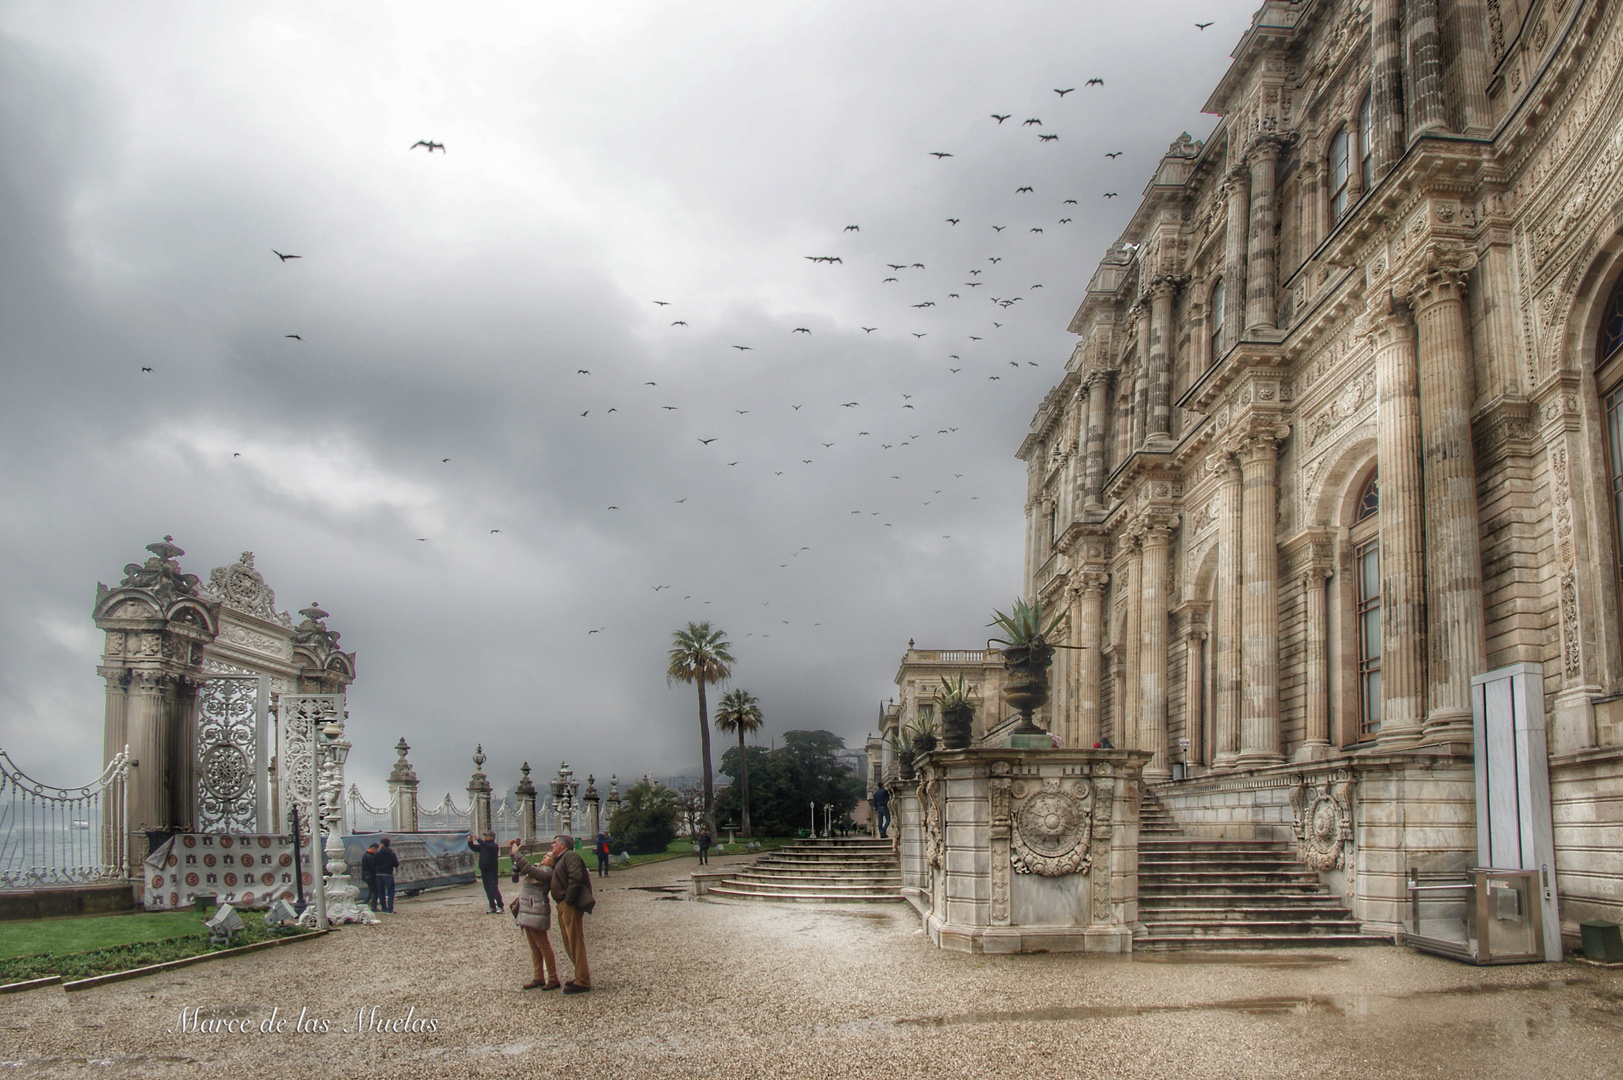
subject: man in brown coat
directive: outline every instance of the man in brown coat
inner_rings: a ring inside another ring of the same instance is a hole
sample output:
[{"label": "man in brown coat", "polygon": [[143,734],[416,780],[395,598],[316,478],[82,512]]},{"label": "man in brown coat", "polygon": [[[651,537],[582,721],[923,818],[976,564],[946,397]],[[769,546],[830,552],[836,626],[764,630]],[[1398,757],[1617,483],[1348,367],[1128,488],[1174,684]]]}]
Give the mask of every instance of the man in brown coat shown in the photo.
[{"label": "man in brown coat", "polygon": [[574,849],[574,838],[560,833],[549,850],[555,861],[550,887],[552,899],[556,902],[560,935],[573,968],[573,978],[563,984],[565,995],[588,992],[591,988],[590,975],[584,940],[583,916],[592,911],[595,905],[590,873],[581,857]]}]

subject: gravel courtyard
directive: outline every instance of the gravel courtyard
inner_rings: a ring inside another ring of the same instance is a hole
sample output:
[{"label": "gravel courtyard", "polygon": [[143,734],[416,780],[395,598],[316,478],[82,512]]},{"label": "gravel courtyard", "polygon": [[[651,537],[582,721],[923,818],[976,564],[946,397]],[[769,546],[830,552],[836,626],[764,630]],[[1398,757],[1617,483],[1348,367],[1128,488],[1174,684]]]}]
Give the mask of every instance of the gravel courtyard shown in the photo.
[{"label": "gravel courtyard", "polygon": [[[57,1077],[620,1077],[1050,1077],[1463,1076],[1618,1077],[1623,1065],[1623,972],[1573,964],[1478,969],[1393,948],[1127,960],[1055,955],[988,957],[943,953],[927,945],[909,906],[787,906],[690,900],[665,888],[685,886],[692,859],[617,871],[602,886],[586,928],[595,992],[572,997],[519,989],[529,975],[527,951],[509,917],[486,916],[477,885],[400,901],[398,915],[375,928],[345,928],[323,939],[72,994],[53,988],[0,998],[0,1076]],[[177,1031],[183,1009],[200,1008],[203,1015],[250,1020],[246,1033],[204,1034]],[[357,1012],[380,1020],[435,1020],[433,1032],[359,1033]],[[329,1030],[295,1031],[299,1015]],[[285,1030],[260,1031],[275,1011]]]}]

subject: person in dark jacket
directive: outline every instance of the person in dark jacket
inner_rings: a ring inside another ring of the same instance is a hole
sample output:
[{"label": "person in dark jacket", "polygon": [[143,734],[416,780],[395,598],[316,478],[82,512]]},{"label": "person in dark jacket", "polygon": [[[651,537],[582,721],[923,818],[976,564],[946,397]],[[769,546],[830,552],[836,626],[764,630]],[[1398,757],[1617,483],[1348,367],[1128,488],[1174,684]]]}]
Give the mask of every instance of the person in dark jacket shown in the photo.
[{"label": "person in dark jacket", "polygon": [[556,901],[560,934],[573,968],[572,979],[564,983],[563,991],[566,995],[587,992],[592,989],[584,939],[583,917],[595,908],[590,873],[575,846],[573,837],[561,833],[555,839],[550,852],[555,859],[550,887],[552,900]]},{"label": "person in dark jacket", "polygon": [[503,900],[498,887],[498,867],[499,851],[494,832],[487,831],[482,840],[472,833],[469,834],[469,848],[478,854],[478,867],[489,907],[488,913],[501,914],[503,907]]},{"label": "person in dark jacket", "polygon": [[599,832],[596,839],[595,852],[597,857],[598,873],[600,877],[606,877],[609,871],[610,859],[610,838],[608,834]]},{"label": "person in dark jacket", "polygon": [[876,821],[880,838],[887,838],[887,832],[891,822],[891,815],[889,807],[890,794],[887,788],[881,783],[874,792],[872,798],[872,804],[876,813]]},{"label": "person in dark jacket", "polygon": [[708,855],[709,849],[712,843],[712,839],[707,826],[702,826],[698,837],[699,857],[699,863],[703,865],[708,863]]},{"label": "person in dark jacket", "polygon": [[375,857],[375,879],[372,911],[394,914],[395,872],[399,865],[399,859],[396,853],[392,850],[389,838],[385,837],[379,841],[380,849]]},{"label": "person in dark jacket", "polygon": [[361,879],[366,888],[366,894],[360,902],[372,907],[373,899],[377,895],[376,885],[376,858],[379,847],[378,842],[373,842],[366,849],[361,861]]}]

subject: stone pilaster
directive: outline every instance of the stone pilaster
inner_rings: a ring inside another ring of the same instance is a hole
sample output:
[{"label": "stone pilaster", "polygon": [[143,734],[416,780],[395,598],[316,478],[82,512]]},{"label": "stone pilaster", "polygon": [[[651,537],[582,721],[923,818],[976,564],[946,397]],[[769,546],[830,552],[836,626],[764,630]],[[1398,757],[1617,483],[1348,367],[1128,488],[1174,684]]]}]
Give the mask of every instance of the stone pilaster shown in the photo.
[{"label": "stone pilaster", "polygon": [[[536,815],[536,787],[530,778],[531,768],[525,761],[521,767],[521,779],[515,787],[518,817],[518,839],[525,844],[533,843],[536,839],[537,820]],[[618,791],[612,789],[610,799],[611,818],[613,809],[617,808]]]},{"label": "stone pilaster", "polygon": [[1464,313],[1464,274],[1453,270],[1436,269],[1427,274],[1413,296],[1420,384],[1424,489],[1429,707],[1425,723],[1425,741],[1471,741],[1471,678],[1487,670],[1480,533],[1471,420],[1473,399],[1472,370]]},{"label": "stone pilaster", "polygon": [[1141,535],[1142,586],[1140,590],[1139,733],[1136,748],[1150,752],[1152,757],[1145,768],[1146,779],[1164,779],[1170,776],[1166,753],[1168,709],[1168,589],[1170,545],[1170,526],[1161,522],[1147,523]]},{"label": "stone pilaster", "polygon": [[1216,689],[1215,714],[1215,748],[1212,764],[1215,769],[1233,768],[1239,756],[1242,683],[1241,643],[1244,596],[1244,572],[1241,545],[1243,522],[1243,487],[1240,467],[1232,457],[1226,455],[1222,464],[1223,479],[1218,491],[1219,505],[1217,634],[1215,644]]},{"label": "stone pilaster", "polygon": [[1372,181],[1378,181],[1397,163],[1404,151],[1404,45],[1402,21],[1402,0],[1371,0],[1371,120],[1374,130],[1372,137]]},{"label": "stone pilaster", "polygon": [[1309,567],[1303,579],[1305,607],[1305,709],[1304,739],[1294,754],[1295,761],[1304,762],[1327,758],[1332,750],[1329,735],[1328,632],[1326,586],[1331,571],[1328,566],[1314,565]]},{"label": "stone pilaster", "polygon": [[1132,312],[1137,324],[1136,358],[1133,397],[1132,434],[1129,452],[1135,452],[1142,448],[1149,431],[1150,370],[1151,308],[1142,296]]},{"label": "stone pilaster", "polygon": [[1379,464],[1382,669],[1382,715],[1379,739],[1383,748],[1401,748],[1419,742],[1426,703],[1425,641],[1426,627],[1425,546],[1421,457],[1421,416],[1414,327],[1407,308],[1389,296],[1382,298],[1372,320],[1377,400],[1377,455]]},{"label": "stone pilaster", "polygon": [[1107,403],[1110,374],[1101,371],[1093,373],[1087,380],[1089,413],[1087,431],[1086,470],[1084,505],[1086,512],[1103,513],[1102,493],[1105,473],[1105,452],[1107,425]]},{"label": "stone pilaster", "polygon": [[391,827],[392,831],[414,833],[419,831],[417,794],[419,781],[406,756],[410,748],[402,736],[394,747],[398,757],[388,777],[390,804]]},{"label": "stone pilaster", "polygon": [[1139,748],[1140,673],[1142,610],[1142,551],[1136,537],[1123,537],[1129,555],[1121,584],[1126,596],[1127,622],[1121,651],[1123,700],[1117,702],[1116,713],[1118,718],[1116,744],[1118,749]]},{"label": "stone pilaster", "polygon": [[1229,349],[1238,341],[1246,318],[1247,274],[1247,258],[1250,214],[1250,172],[1237,160],[1227,179],[1227,219],[1224,250],[1224,270],[1225,304],[1221,316],[1223,327],[1221,338],[1223,350]]},{"label": "stone pilaster", "polygon": [[1180,279],[1163,275],[1152,282],[1149,293],[1150,297],[1147,430],[1146,441],[1161,449],[1169,449],[1172,443],[1171,408],[1172,375],[1171,350],[1173,335],[1173,306]]},{"label": "stone pilaster", "polygon": [[1247,332],[1259,329],[1273,329],[1277,326],[1276,231],[1278,222],[1276,176],[1280,145],[1276,139],[1266,138],[1257,141],[1250,151],[1250,224],[1247,255],[1245,328]]},{"label": "stone pilaster", "polygon": [[1077,655],[1079,672],[1078,729],[1076,747],[1090,749],[1101,738],[1100,709],[1103,668],[1100,644],[1102,636],[1103,592],[1109,575],[1101,570],[1082,571],[1077,592],[1077,621],[1080,650]]},{"label": "stone pilaster", "polygon": [[1242,608],[1242,639],[1243,691],[1239,766],[1272,764],[1281,761],[1278,688],[1279,676],[1277,502],[1277,445],[1284,432],[1259,431],[1247,438],[1240,447],[1243,495],[1242,525],[1243,541],[1244,593]]},{"label": "stone pilaster", "polygon": [[118,665],[98,666],[98,674],[105,680],[104,727],[104,746],[103,767],[125,749],[128,742],[126,719],[130,673],[128,669]]},{"label": "stone pilaster", "polygon": [[1190,765],[1205,764],[1204,733],[1205,718],[1204,651],[1208,634],[1206,622],[1207,607],[1203,604],[1189,604],[1184,608],[1185,622],[1183,633],[1185,652],[1185,710],[1184,737],[1190,742],[1183,759]]},{"label": "stone pilaster", "polygon": [[482,751],[482,744],[478,744],[473,758],[475,769],[467,789],[470,806],[470,831],[482,837],[491,827],[491,800],[492,786],[482,768],[486,758]]},{"label": "stone pilaster", "polygon": [[[167,760],[169,752],[168,726],[165,722],[165,677],[160,671],[137,669],[130,674],[126,718],[126,730],[132,756],[127,783],[128,824],[132,832],[170,828],[167,788]],[[138,867],[146,852],[133,855],[132,868]]]},{"label": "stone pilaster", "polygon": [[1442,47],[1437,0],[1407,0],[1406,31],[1408,62],[1408,105],[1411,138],[1432,130],[1447,130],[1442,71]]}]

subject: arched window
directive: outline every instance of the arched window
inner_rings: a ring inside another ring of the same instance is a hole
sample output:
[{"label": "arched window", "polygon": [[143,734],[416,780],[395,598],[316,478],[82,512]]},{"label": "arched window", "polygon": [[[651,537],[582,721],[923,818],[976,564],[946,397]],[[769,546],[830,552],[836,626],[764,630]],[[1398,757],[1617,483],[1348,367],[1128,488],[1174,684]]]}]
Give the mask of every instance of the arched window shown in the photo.
[{"label": "arched window", "polygon": [[1208,324],[1210,331],[1210,348],[1208,365],[1216,362],[1222,351],[1221,344],[1224,322],[1225,290],[1223,280],[1219,278],[1209,291],[1208,310]]},{"label": "arched window", "polygon": [[1606,428],[1611,490],[1614,513],[1614,551],[1619,552],[1617,564],[1620,579],[1623,579],[1623,279],[1613,289],[1604,312],[1600,330],[1596,366],[1600,394],[1603,402]]},{"label": "arched window", "polygon": [[1367,191],[1370,187],[1372,174],[1371,163],[1373,139],[1372,122],[1372,95],[1366,91],[1359,108],[1359,134],[1358,143],[1359,173],[1361,178],[1363,190]]},{"label": "arched window", "polygon": [[1359,707],[1358,741],[1368,740],[1379,732],[1382,718],[1381,656],[1382,650],[1381,621],[1381,576],[1378,523],[1376,519],[1379,510],[1378,477],[1373,471],[1361,490],[1354,510],[1351,536],[1354,570],[1357,631],[1357,676]]},{"label": "arched window", "polygon": [[1345,214],[1348,204],[1348,184],[1351,148],[1351,140],[1347,126],[1342,126],[1332,138],[1328,160],[1330,200],[1333,220],[1338,220]]}]

